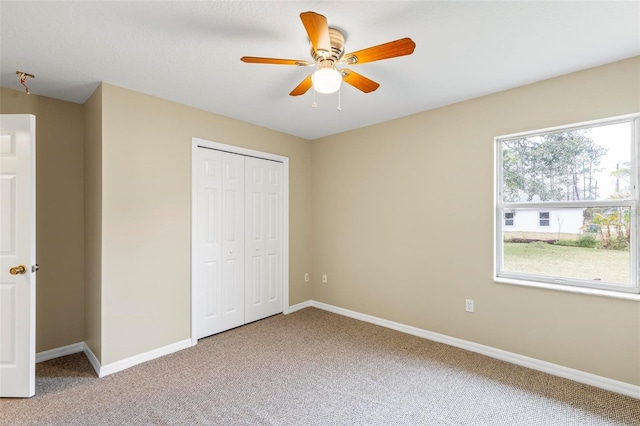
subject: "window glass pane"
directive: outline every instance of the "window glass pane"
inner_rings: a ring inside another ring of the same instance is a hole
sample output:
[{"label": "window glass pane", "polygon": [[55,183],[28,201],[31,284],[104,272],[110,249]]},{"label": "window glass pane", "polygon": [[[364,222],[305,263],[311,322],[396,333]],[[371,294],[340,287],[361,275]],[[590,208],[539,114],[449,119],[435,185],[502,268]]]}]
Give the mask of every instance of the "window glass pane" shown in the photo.
[{"label": "window glass pane", "polygon": [[530,202],[625,199],[631,198],[630,180],[631,122],[621,123],[506,140],[502,140],[502,178],[503,200],[507,202]]},{"label": "window glass pane", "polygon": [[[605,282],[629,285],[631,220],[629,207],[602,207],[598,208],[558,208],[548,209],[547,219],[542,218],[540,211],[532,209],[508,209],[514,216],[514,226],[503,229],[503,271],[548,276],[560,278],[572,278],[597,282]],[[541,228],[543,219],[549,223],[545,228]]]}]

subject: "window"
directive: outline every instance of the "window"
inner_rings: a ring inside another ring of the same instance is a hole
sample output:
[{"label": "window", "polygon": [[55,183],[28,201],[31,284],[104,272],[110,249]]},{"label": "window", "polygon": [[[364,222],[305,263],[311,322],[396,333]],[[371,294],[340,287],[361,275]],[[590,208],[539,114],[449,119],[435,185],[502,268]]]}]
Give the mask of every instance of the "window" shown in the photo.
[{"label": "window", "polygon": [[539,226],[542,227],[549,227],[550,225],[549,218],[550,220],[550,212],[539,212]]},{"label": "window", "polygon": [[504,213],[505,223],[504,221],[505,226],[514,226],[514,222],[515,214],[514,212],[506,212]]},{"label": "window", "polygon": [[495,280],[505,282],[583,287],[640,294],[638,232],[640,190],[639,155],[640,114],[626,116],[506,136],[496,137],[496,165]]}]

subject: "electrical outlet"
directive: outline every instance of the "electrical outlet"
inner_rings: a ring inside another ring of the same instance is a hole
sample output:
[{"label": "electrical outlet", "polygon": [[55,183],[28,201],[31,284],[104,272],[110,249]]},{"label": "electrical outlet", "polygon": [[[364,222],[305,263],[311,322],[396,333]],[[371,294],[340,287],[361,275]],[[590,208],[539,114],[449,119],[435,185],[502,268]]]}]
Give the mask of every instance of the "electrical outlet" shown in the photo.
[{"label": "electrical outlet", "polygon": [[308,282],[310,281],[310,277],[309,273],[305,273],[304,276],[304,282]]},{"label": "electrical outlet", "polygon": [[474,300],[472,299],[465,299],[465,311],[468,312],[473,313],[474,311]]},{"label": "electrical outlet", "polygon": [[328,281],[327,276],[328,275],[324,274],[322,276],[322,283],[327,284]]}]

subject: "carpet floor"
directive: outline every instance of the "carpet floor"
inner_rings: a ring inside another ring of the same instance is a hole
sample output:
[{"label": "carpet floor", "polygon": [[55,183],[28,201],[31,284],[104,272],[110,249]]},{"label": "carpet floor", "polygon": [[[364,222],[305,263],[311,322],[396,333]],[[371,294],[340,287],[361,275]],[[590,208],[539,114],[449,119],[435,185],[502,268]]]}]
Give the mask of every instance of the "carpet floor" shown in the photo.
[{"label": "carpet floor", "polygon": [[75,354],[37,364],[36,396],[29,399],[0,399],[0,425],[433,425],[640,425],[640,400],[635,399],[507,363],[467,351],[313,308],[307,308],[286,316],[279,315],[203,339],[194,347],[144,363],[98,380],[84,354]]}]

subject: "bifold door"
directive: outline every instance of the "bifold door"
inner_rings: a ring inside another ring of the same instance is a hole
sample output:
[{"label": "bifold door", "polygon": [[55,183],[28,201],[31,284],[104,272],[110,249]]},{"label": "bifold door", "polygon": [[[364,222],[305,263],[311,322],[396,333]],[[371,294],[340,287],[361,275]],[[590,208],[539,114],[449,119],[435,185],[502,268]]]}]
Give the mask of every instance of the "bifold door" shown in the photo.
[{"label": "bifold door", "polygon": [[281,210],[282,206],[282,164],[277,162],[247,157],[246,162],[246,220],[245,227],[246,231],[245,318],[246,323],[258,320],[282,312],[282,238]]},{"label": "bifold door", "polygon": [[195,180],[194,269],[192,278],[194,331],[198,339],[282,312],[282,164],[274,161],[250,157],[207,148],[197,148],[194,166],[196,170]]}]

